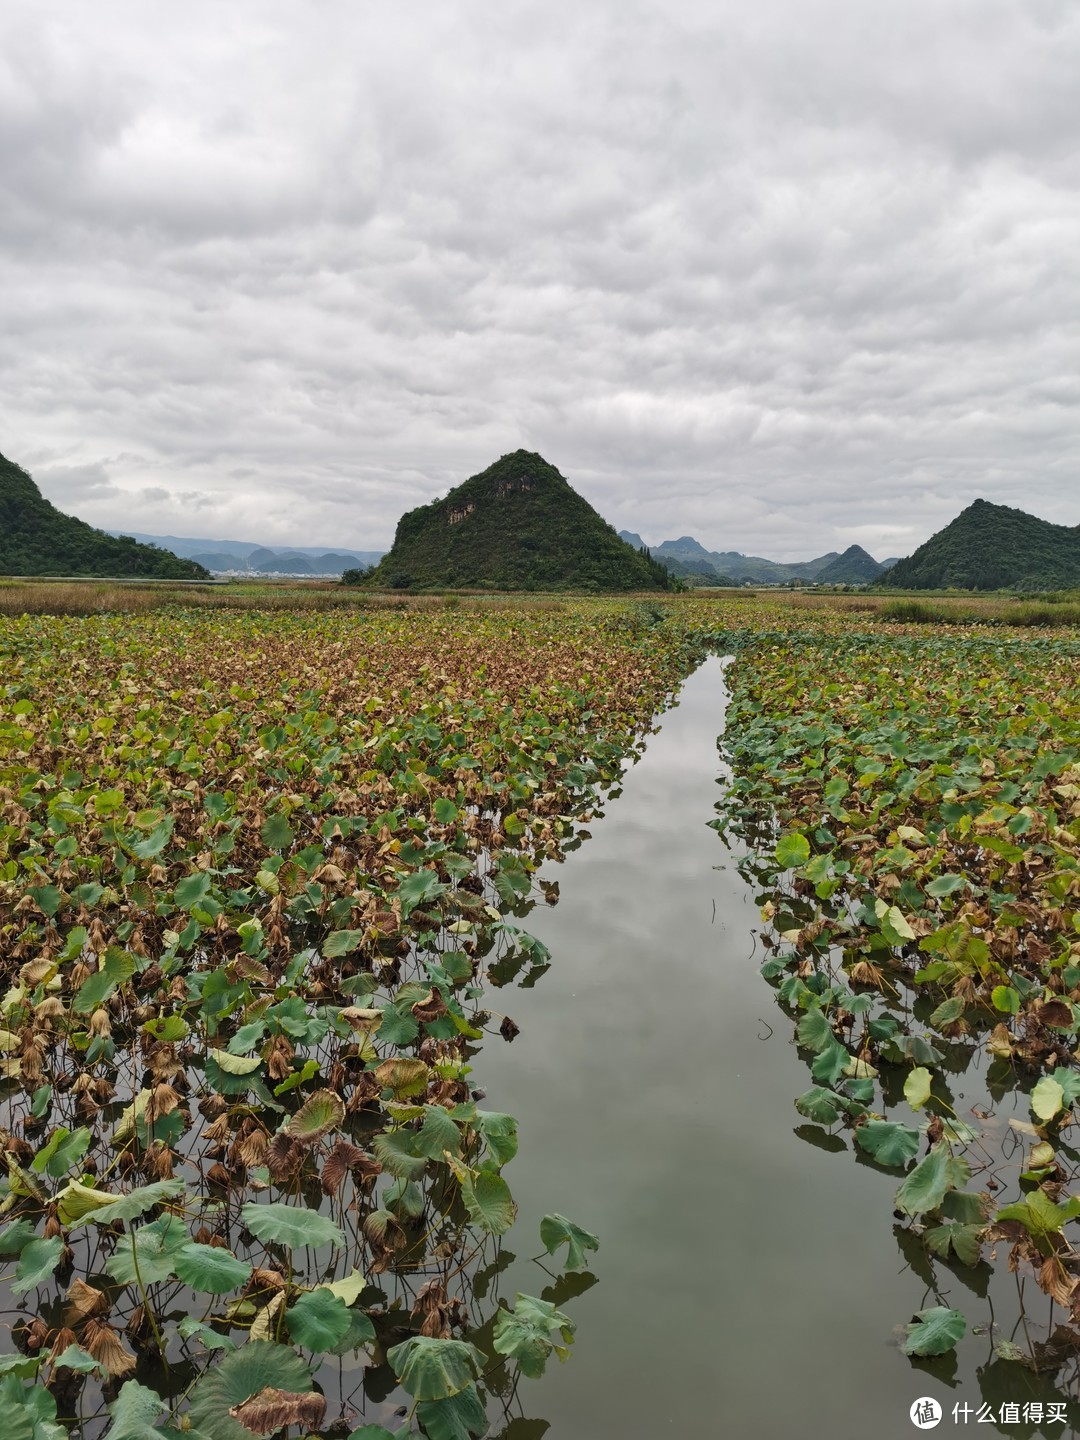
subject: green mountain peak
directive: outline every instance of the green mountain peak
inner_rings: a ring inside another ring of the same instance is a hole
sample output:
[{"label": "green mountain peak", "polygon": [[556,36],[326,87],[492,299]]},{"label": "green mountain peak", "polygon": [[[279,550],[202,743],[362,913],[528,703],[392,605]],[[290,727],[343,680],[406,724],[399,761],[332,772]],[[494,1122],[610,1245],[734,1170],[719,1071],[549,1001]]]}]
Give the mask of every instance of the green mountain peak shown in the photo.
[{"label": "green mountain peak", "polygon": [[673,581],[662,565],[628,545],[555,468],[536,453],[518,449],[462,483],[443,498],[407,512],[399,521],[393,545],[365,583],[398,588],[476,587],[512,590],[548,590],[581,589],[600,592],[669,589]]},{"label": "green mountain peak", "polygon": [[0,573],[14,575],[140,577],[174,579],[208,578],[207,571],[193,561],[181,559],[169,551],[110,536],[78,519],[64,514],[44,498],[29,473],[0,453]]},{"label": "green mountain peak", "polygon": [[880,581],[888,587],[915,589],[959,588],[976,590],[1069,588],[1080,585],[1080,528],[1057,525],[1017,509],[976,498],[957,517],[906,558],[898,561]]}]

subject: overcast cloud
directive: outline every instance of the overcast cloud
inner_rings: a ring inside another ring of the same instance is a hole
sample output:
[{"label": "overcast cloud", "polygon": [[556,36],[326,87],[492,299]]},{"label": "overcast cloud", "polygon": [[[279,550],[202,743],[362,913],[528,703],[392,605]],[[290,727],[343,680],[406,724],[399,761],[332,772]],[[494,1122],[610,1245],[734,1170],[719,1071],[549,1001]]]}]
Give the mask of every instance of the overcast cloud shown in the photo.
[{"label": "overcast cloud", "polygon": [[361,0],[184,0],[12,0],[0,10],[1,451],[28,467],[53,502],[101,527],[302,544],[388,546],[397,517],[518,447],[541,451],[611,522],[656,542],[689,532],[709,546],[794,560],[858,542],[880,557],[908,552],[978,495],[1070,525],[1080,523],[1080,7],[1068,0],[559,0],[416,0],[394,7]]}]

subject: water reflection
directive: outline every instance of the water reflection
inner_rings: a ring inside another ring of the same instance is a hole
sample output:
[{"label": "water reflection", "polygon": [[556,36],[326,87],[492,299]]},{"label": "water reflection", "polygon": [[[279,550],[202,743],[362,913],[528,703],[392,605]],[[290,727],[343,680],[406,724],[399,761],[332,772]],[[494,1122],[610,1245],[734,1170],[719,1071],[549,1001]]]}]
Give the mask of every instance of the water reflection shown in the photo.
[{"label": "water reflection", "polygon": [[[559,907],[535,909],[528,924],[552,952],[544,984],[514,1004],[521,1033],[508,1051],[485,1053],[484,1076],[521,1124],[522,1148],[511,1177],[522,1208],[516,1233],[532,1234],[540,1216],[554,1205],[600,1235],[599,1283],[577,1300],[578,1344],[571,1362],[548,1373],[530,1399],[560,1438],[671,1434],[862,1437],[912,1435],[909,1407],[919,1395],[936,1396],[952,1423],[952,1404],[987,1405],[1064,1403],[1069,1384],[998,1359],[995,1350],[1018,1317],[1014,1279],[983,1263],[973,1269],[932,1259],[904,1224],[888,1237],[899,1173],[882,1170],[853,1148],[846,1132],[802,1120],[792,1102],[810,1083],[791,1030],[760,975],[755,898],[732,854],[706,825],[715,812],[716,743],[725,705],[722,664],[712,659],[690,679],[591,841],[561,866]],[[966,1309],[977,1325],[952,1356],[928,1362],[901,1355],[907,1321],[935,1303]],[[959,1109],[1006,1100],[969,1045],[947,1046],[952,1100]],[[1024,1420],[1003,1425],[982,1420],[984,1434],[1070,1434],[1073,1426]],[[507,1287],[524,1286],[529,1272],[514,1262]],[[987,1155],[987,1176],[1005,1157]]]}]

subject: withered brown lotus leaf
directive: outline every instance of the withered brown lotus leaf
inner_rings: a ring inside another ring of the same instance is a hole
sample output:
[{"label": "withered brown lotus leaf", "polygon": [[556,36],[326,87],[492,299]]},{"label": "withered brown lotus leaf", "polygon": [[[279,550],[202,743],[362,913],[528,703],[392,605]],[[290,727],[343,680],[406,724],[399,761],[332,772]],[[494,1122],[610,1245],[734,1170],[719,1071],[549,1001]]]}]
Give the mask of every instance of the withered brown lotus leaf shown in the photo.
[{"label": "withered brown lotus leaf", "polygon": [[297,1425],[313,1430],[320,1426],[326,1409],[326,1399],[324,1395],[314,1392],[299,1394],[267,1387],[242,1404],[229,1409],[230,1416],[252,1433],[261,1436],[270,1435],[282,1428]]},{"label": "withered brown lotus leaf", "polygon": [[113,1378],[120,1378],[130,1375],[136,1367],[136,1359],[132,1352],[126,1348],[118,1331],[104,1321],[90,1319],[85,1322],[82,1338],[83,1346]]},{"label": "withered brown lotus leaf", "polygon": [[70,1327],[76,1327],[86,1319],[107,1313],[110,1308],[110,1304],[105,1294],[76,1276],[72,1281],[67,1293],[67,1304],[63,1322]]},{"label": "withered brown lotus leaf", "polygon": [[1074,1018],[1071,1006],[1063,1000],[1053,999],[1037,1004],[1034,1012],[1039,1022],[1044,1025],[1063,1029],[1072,1026]]}]

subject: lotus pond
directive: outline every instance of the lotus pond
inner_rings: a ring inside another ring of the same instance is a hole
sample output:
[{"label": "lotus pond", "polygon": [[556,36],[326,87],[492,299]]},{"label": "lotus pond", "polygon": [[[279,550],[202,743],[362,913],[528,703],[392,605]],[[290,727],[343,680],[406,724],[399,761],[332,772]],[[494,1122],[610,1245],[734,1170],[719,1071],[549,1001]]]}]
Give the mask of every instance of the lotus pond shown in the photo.
[{"label": "lotus pond", "polygon": [[[881,1433],[908,1433],[907,1405],[920,1393],[1028,1408],[1000,1434],[1069,1433],[1077,1390],[1072,1121],[1080,1008],[1080,689],[1075,632],[937,631],[863,617],[692,599],[363,613],[221,612],[4,618],[0,777],[0,1051],[6,1179],[1,1183],[10,1331],[0,1387],[18,1437],[333,1435],[507,1436],[693,1433],[866,1433],[866,1405],[883,1406]],[[654,719],[707,652],[734,656],[725,684],[711,659],[650,739]],[[778,1365],[793,1376],[791,1409],[760,1407]]]}]

